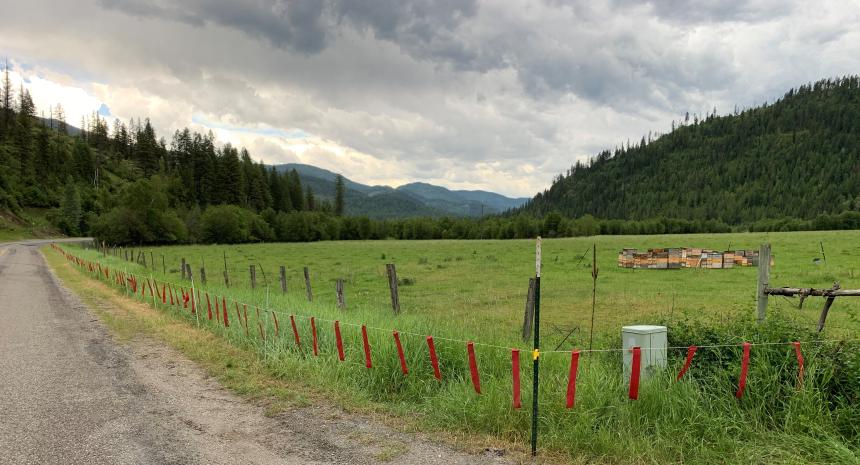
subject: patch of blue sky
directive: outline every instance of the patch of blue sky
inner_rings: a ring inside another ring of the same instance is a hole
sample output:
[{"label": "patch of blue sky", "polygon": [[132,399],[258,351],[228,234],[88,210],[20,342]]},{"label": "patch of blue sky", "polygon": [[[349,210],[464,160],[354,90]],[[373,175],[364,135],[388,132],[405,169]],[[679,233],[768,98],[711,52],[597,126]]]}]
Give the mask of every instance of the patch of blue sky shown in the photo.
[{"label": "patch of blue sky", "polygon": [[203,117],[196,114],[192,116],[192,122],[206,127],[212,129],[219,129],[234,132],[244,133],[272,137],[279,137],[287,139],[302,139],[310,137],[310,134],[300,129],[281,129],[268,126],[254,127],[239,126],[210,121]]}]

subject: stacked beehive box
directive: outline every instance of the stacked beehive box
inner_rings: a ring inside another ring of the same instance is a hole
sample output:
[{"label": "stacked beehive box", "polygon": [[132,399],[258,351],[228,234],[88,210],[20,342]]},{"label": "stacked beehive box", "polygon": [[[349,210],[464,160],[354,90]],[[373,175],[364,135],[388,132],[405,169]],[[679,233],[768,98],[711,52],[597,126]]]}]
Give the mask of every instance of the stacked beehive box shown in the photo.
[{"label": "stacked beehive box", "polygon": [[631,268],[666,269],[695,268],[722,269],[727,268],[753,266],[758,266],[758,251],[752,250],[741,250],[720,252],[715,250],[699,248],[656,248],[643,252],[630,248],[625,248],[618,254],[618,267]]}]

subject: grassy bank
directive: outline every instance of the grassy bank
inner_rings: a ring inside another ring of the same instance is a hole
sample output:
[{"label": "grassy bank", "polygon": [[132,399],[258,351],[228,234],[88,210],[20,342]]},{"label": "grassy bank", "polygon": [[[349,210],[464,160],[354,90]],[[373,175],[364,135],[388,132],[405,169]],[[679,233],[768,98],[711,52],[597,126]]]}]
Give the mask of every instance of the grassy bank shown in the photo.
[{"label": "grassy bank", "polygon": [[[313,303],[306,303],[293,275],[289,294],[266,292],[242,287],[238,270],[231,275],[234,287],[208,286],[211,296],[224,294],[250,305],[249,335],[234,321],[228,330],[207,318],[205,308],[193,319],[187,310],[158,304],[164,313],[207,329],[235,347],[255,353],[261,363],[280,378],[319,387],[324,392],[338,392],[360,404],[378,405],[390,412],[415,419],[423,428],[496,436],[524,447],[528,437],[529,412],[511,409],[510,350],[482,345],[477,346],[483,394],[472,392],[464,344],[440,338],[471,340],[503,347],[522,345],[514,336],[518,319],[523,299],[518,282],[529,276],[528,258],[531,242],[410,242],[286,244],[229,248],[230,254],[269,264],[268,280],[273,282],[278,261],[300,270],[301,263],[311,263],[316,284],[334,286],[322,269],[349,275],[348,311],[339,312],[321,290]],[[672,382],[684,352],[670,352],[670,369],[644,382],[639,401],[628,401],[618,352],[588,353],[581,359],[576,408],[563,409],[569,353],[548,353],[543,356],[541,386],[541,443],[543,450],[565,455],[569,461],[724,463],[856,463],[860,417],[855,406],[857,380],[851,378],[850,362],[838,359],[858,349],[830,344],[806,345],[807,377],[800,390],[796,388],[796,363],[788,346],[755,346],[746,397],[734,399],[741,350],[736,347],[703,350],[685,382]],[[648,311],[647,303],[656,290],[672,285],[693,296],[714,294],[729,301],[734,294],[725,290],[749,279],[754,290],[754,270],[682,270],[667,272],[613,270],[615,255],[601,260],[601,279],[627,281],[627,299],[639,301],[640,306],[602,304],[598,343],[603,348],[617,347],[617,329],[609,322],[642,318],[668,321],[674,344],[683,345],[710,340],[732,343],[814,339],[804,322],[780,317],[777,309],[767,326],[757,326],[737,316],[743,304],[751,314],[750,291],[743,292],[736,311],[699,319],[696,310],[722,307],[724,300],[696,302],[689,296],[677,298],[675,311]],[[850,278],[851,255],[858,253],[849,236],[827,236],[828,270],[806,267],[803,244],[815,239],[796,232],[793,236],[771,236],[778,262],[773,274],[784,279],[830,280],[832,273]],[[577,261],[586,241],[562,240],[545,243],[546,309],[549,323],[576,322],[583,315],[566,315],[558,307],[589,271]],[[415,284],[403,288],[404,313],[393,318],[387,310],[385,280],[375,262],[397,261],[400,276],[414,278]],[[435,382],[428,362],[423,334],[435,334],[444,381]],[[175,272],[161,273],[109,257],[100,259],[109,266],[178,282]],[[411,374],[402,376],[390,332],[374,328],[400,329]],[[347,323],[367,324],[373,352],[374,368],[364,368],[359,329]],[[330,320],[343,321],[347,362],[337,362]],[[216,248],[172,248],[165,251],[193,259],[192,251],[200,251],[213,266],[224,249]],[[308,315],[318,318],[320,357],[310,355]],[[680,240],[677,235],[669,238],[628,237],[623,246],[658,246],[657,241]],[[522,355],[523,405],[531,404],[527,354]],[[681,236],[686,245],[709,246],[726,238]],[[274,317],[265,310],[258,321],[254,304],[274,310],[280,319],[280,337],[274,337]],[[295,347],[287,316],[295,313],[303,348]],[[606,257],[619,238],[601,238],[599,257]],[[476,293],[475,300],[456,304],[459,295]],[[85,258],[98,258],[94,252],[69,248]],[[845,310],[839,322],[851,325],[851,313]],[[481,293],[487,282],[496,283],[492,291]],[[264,325],[266,340],[259,336],[257,323]],[[582,333],[575,335],[575,344],[582,344]],[[588,302],[584,292],[575,300]],[[745,237],[750,243],[762,238]]]}]

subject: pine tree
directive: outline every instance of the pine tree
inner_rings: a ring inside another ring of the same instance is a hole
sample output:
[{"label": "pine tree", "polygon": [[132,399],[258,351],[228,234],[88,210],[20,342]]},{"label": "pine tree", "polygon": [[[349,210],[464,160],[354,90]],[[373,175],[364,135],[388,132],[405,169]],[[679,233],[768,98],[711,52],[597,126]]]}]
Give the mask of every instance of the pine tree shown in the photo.
[{"label": "pine tree", "polygon": [[316,206],[315,203],[315,197],[312,189],[309,185],[306,190],[305,209],[309,211],[314,211]]},{"label": "pine tree", "polygon": [[304,201],[303,190],[298,172],[294,168],[290,173],[290,196],[294,210],[302,210]]},{"label": "pine tree", "polygon": [[60,206],[60,223],[61,228],[65,234],[75,236],[81,234],[80,227],[82,216],[81,198],[77,188],[71,176],[66,182]]},{"label": "pine tree", "polygon": [[11,128],[11,123],[14,116],[13,99],[14,99],[9,72],[8,59],[6,59],[2,86],[0,89],[0,113],[0,132],[0,136],[7,134]]},{"label": "pine tree", "polygon": [[345,187],[345,183],[344,179],[342,175],[338,174],[336,178],[335,187],[335,198],[334,211],[335,215],[340,216],[344,215],[344,203]]}]

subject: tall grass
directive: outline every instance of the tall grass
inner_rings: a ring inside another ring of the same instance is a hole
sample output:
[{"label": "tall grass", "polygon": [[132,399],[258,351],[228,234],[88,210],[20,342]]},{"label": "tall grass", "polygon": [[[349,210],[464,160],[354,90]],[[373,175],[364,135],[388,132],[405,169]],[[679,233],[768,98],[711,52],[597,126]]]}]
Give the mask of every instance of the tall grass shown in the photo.
[{"label": "tall grass", "polygon": [[[628,400],[621,367],[621,352],[595,352],[582,355],[575,408],[564,409],[569,353],[545,353],[541,361],[540,426],[540,450],[560,452],[575,460],[638,463],[858,463],[860,458],[858,345],[821,342],[804,346],[807,372],[802,386],[797,384],[797,365],[791,346],[753,346],[747,391],[742,400],[734,397],[740,363],[740,347],[701,349],[684,381],[674,380],[686,351],[670,350],[669,366],[643,381],[638,402]],[[204,291],[248,304],[249,338],[236,320],[235,306],[229,302],[230,328],[208,319],[205,296],[195,317],[186,309],[156,304],[159,309],[209,329],[240,347],[254,351],[276,375],[348,397],[357,402],[417,418],[425,428],[494,435],[522,445],[529,441],[530,410],[513,410],[510,348],[524,345],[511,332],[498,330],[489,324],[478,334],[456,318],[430,320],[415,312],[395,316],[355,301],[343,312],[329,304],[309,303],[301,296],[209,284]],[[670,345],[814,340],[814,333],[774,316],[765,326],[734,318],[720,326],[678,319],[664,321],[670,326]],[[92,251],[69,247],[77,256],[160,280],[174,279]],[[472,391],[464,341],[473,338],[484,345],[476,346],[483,394]],[[530,352],[523,347],[521,369],[523,406],[531,405]],[[434,335],[442,372],[442,382],[434,380],[423,335]],[[341,320],[347,361],[338,362],[331,319]],[[365,369],[359,325],[368,325],[374,368]],[[390,329],[399,329],[410,373],[402,375]],[[310,315],[316,316],[320,353],[317,358],[311,354]],[[295,345],[288,315],[295,314],[302,346]],[[601,347],[618,348],[614,334],[600,334]],[[275,337],[273,309],[279,320],[279,337]],[[258,322],[265,328],[266,340],[259,336]]]}]

